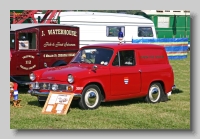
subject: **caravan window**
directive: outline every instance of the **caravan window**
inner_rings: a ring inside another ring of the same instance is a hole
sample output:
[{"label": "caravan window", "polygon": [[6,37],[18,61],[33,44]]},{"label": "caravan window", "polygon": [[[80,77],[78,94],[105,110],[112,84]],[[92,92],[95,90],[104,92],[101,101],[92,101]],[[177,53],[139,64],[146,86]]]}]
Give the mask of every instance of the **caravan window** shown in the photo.
[{"label": "caravan window", "polygon": [[125,36],[125,27],[123,26],[107,26],[106,29],[106,36],[109,37],[118,37],[118,34],[120,30],[122,31],[124,36]]},{"label": "caravan window", "polygon": [[153,32],[151,27],[138,27],[138,37],[153,37]]}]

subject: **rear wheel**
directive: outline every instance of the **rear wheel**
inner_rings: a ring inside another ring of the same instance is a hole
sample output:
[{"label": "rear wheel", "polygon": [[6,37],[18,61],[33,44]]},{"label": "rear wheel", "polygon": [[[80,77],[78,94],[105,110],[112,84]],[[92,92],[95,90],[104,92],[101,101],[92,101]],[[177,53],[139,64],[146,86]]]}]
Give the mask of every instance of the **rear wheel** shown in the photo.
[{"label": "rear wheel", "polygon": [[86,109],[90,109],[90,110],[98,108],[100,105],[102,97],[101,95],[101,91],[98,86],[93,84],[94,85],[88,85],[88,86],[84,88],[81,99],[80,98],[79,104],[80,108],[86,110]]},{"label": "rear wheel", "polygon": [[149,103],[159,103],[160,102],[162,97],[164,93],[163,89],[160,83],[152,83],[150,86],[148,93],[149,94],[145,97],[145,101]]}]

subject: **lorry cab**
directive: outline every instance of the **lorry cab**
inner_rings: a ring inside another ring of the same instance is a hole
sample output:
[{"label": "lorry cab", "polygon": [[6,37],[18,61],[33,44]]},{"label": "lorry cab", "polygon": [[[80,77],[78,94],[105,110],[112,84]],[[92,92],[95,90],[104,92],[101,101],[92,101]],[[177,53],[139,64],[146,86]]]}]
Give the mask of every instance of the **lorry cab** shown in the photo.
[{"label": "lorry cab", "polygon": [[25,85],[26,83],[30,81],[28,77],[31,71],[40,69],[48,67],[51,67],[67,65],[69,62],[75,55],[79,48],[79,27],[71,26],[67,25],[47,24],[11,24],[10,35],[10,50],[12,57],[10,64],[10,80],[16,82],[21,85]]}]

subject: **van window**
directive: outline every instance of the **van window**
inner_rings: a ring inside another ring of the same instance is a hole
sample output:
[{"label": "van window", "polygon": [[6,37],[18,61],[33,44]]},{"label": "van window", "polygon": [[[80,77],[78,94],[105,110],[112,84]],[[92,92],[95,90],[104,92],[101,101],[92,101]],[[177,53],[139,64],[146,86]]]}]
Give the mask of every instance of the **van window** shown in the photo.
[{"label": "van window", "polygon": [[125,36],[125,27],[123,26],[107,26],[106,29],[106,36],[109,37],[118,37],[119,30],[120,31],[122,31],[124,36]]},{"label": "van window", "polygon": [[151,27],[138,27],[138,37],[153,37],[153,32]]},{"label": "van window", "polygon": [[19,33],[19,49],[22,50],[32,49],[36,49],[36,33]]},{"label": "van window", "polygon": [[15,34],[14,33],[10,33],[10,49],[15,49]]},{"label": "van window", "polygon": [[119,51],[115,57],[115,58],[112,64],[114,66],[134,66],[135,64],[134,50],[122,50],[124,51]]}]

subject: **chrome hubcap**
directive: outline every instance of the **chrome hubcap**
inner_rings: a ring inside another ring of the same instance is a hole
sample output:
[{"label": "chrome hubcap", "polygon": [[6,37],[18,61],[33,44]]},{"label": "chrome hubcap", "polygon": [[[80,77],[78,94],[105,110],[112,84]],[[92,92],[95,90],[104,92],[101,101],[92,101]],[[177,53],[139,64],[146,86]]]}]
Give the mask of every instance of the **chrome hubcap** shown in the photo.
[{"label": "chrome hubcap", "polygon": [[99,98],[98,93],[95,89],[88,89],[85,95],[85,102],[87,106],[91,108],[95,107],[97,103]]},{"label": "chrome hubcap", "polygon": [[160,89],[157,85],[153,85],[153,87],[152,85],[149,91],[149,97],[152,102],[157,102],[160,97]]}]

